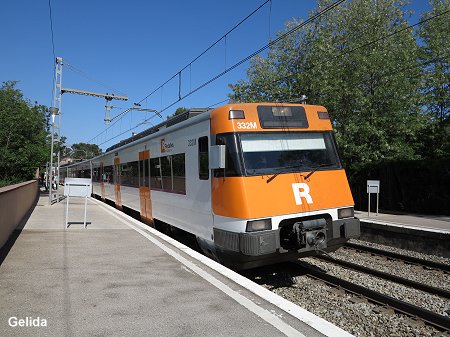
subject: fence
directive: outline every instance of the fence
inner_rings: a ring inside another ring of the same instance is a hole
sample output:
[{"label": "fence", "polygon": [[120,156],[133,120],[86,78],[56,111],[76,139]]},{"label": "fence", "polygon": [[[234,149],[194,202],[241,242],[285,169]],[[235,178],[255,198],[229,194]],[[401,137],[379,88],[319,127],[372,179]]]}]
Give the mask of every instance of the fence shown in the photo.
[{"label": "fence", "polygon": [[380,209],[390,211],[430,214],[450,215],[450,159],[442,159],[444,160],[422,161],[398,161],[386,162],[370,166],[356,173],[350,175],[350,183],[355,203],[356,209],[363,210],[367,210],[368,205],[367,188],[367,180],[380,180],[381,184],[380,195]]},{"label": "fence", "polygon": [[10,236],[36,203],[39,189],[37,180],[33,180],[0,188],[0,249],[5,244]]}]

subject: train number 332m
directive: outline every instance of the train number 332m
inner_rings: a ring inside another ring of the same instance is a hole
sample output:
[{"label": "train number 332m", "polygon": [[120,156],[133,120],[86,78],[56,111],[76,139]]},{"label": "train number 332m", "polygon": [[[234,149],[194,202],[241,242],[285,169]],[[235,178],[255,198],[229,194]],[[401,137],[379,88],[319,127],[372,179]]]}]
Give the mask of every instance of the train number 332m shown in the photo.
[{"label": "train number 332m", "polygon": [[237,128],[240,129],[257,129],[257,123],[255,122],[237,122]]}]

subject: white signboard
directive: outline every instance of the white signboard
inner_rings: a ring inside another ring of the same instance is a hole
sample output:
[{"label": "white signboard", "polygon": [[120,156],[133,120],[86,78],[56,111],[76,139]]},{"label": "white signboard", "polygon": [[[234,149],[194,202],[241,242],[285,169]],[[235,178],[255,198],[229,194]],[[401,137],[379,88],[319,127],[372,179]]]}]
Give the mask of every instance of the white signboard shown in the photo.
[{"label": "white signboard", "polygon": [[380,185],[380,181],[378,180],[367,180],[367,193],[379,193]]},{"label": "white signboard", "polygon": [[92,182],[90,178],[66,178],[64,182],[64,194],[67,198],[66,203],[66,213],[65,228],[67,228],[69,224],[68,220],[69,208],[69,197],[84,197],[85,199],[84,221],[83,223],[85,229],[87,225],[86,217],[87,215],[87,198],[90,197],[92,189]]},{"label": "white signboard", "polygon": [[64,184],[64,195],[66,196],[70,196],[87,197],[91,195],[92,183],[90,178],[66,178]]}]

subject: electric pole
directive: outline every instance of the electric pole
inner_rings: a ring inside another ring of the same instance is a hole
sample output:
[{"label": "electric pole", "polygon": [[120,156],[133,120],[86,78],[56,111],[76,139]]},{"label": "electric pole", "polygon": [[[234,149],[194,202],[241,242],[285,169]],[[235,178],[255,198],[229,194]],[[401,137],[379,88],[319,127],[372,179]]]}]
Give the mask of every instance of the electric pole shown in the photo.
[{"label": "electric pole", "polygon": [[[49,170],[47,174],[47,182],[49,189],[49,205],[51,205],[53,200],[53,181],[52,177],[56,178],[55,179],[55,183],[58,184],[59,176],[59,169],[60,155],[59,151],[60,139],[60,129],[61,125],[60,121],[61,107],[61,101],[62,95],[61,91],[62,85],[62,63],[63,61],[61,57],[56,58],[55,74],[54,87],[53,102],[53,106],[49,109],[51,114],[52,119],[51,136],[51,148],[50,163]],[[54,152],[55,132],[55,124],[56,124],[58,147],[58,170],[54,172],[53,163]],[[60,198],[56,195],[57,200]]]},{"label": "electric pole", "polygon": [[106,94],[88,91],[68,88],[61,88],[61,93],[68,93],[89,96],[105,98],[106,102],[106,107],[105,105],[106,110],[104,119],[105,123],[109,123],[111,120],[110,112],[113,107],[111,105],[111,101],[114,100],[128,100],[128,96],[117,96],[113,94],[110,94],[106,93]]},{"label": "electric pole", "polygon": [[[49,188],[49,205],[51,205],[54,200],[59,201],[59,197],[57,193],[53,199],[53,189],[52,182],[53,170],[56,184],[59,184],[60,170],[60,143],[61,137],[60,133],[61,127],[61,122],[60,118],[61,112],[61,102],[63,93],[68,93],[82,95],[105,98],[106,102],[105,122],[107,123],[111,121],[110,113],[109,113],[112,108],[110,102],[113,100],[128,100],[128,96],[117,96],[113,94],[105,94],[89,91],[66,88],[62,88],[62,71],[63,59],[57,56],[56,60],[54,89],[53,106],[49,109],[51,113],[52,117],[51,153],[49,170],[47,177]],[[55,128],[56,130],[56,138],[58,145],[58,156],[57,160],[58,162],[57,166],[54,170],[53,165],[55,134]]]}]

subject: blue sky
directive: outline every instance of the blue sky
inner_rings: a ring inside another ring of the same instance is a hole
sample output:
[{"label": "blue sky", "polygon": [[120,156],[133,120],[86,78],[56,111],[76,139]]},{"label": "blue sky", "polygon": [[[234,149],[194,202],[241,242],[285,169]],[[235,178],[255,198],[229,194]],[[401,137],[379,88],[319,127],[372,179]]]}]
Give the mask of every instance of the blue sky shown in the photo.
[{"label": "blue sky", "polygon": [[[175,74],[240,21],[266,1],[262,0],[229,0],[225,1],[197,0],[188,1],[178,0],[153,1],[51,0],[54,36],[55,55],[64,59],[63,71],[62,83],[65,87],[111,94],[115,88],[117,94],[126,93],[129,97],[129,102],[113,101],[113,116],[141,100]],[[2,29],[2,51],[0,55],[0,81],[17,80],[26,98],[48,106],[52,105],[54,66],[51,37],[48,0],[3,1],[0,17]],[[248,20],[208,52],[182,74],[182,95],[186,94],[260,48],[292,18],[306,18],[316,5],[316,0],[272,0],[271,6],[267,4]],[[109,128],[104,123],[105,99],[65,94],[62,99],[62,134],[68,138],[67,143],[89,142],[99,144],[103,149],[131,135],[130,129],[146,118],[150,117],[149,113],[134,111]],[[162,113],[164,117],[174,112],[177,107],[206,107],[225,100],[230,92],[228,85],[246,77],[247,62]],[[162,110],[178,98],[178,77],[144,101],[141,107]],[[411,8],[417,13],[411,19],[412,24],[418,21],[418,15],[429,8],[427,0],[412,0]],[[146,123],[132,131],[139,132],[151,125]],[[161,121],[157,116],[149,121],[155,124]]]}]

